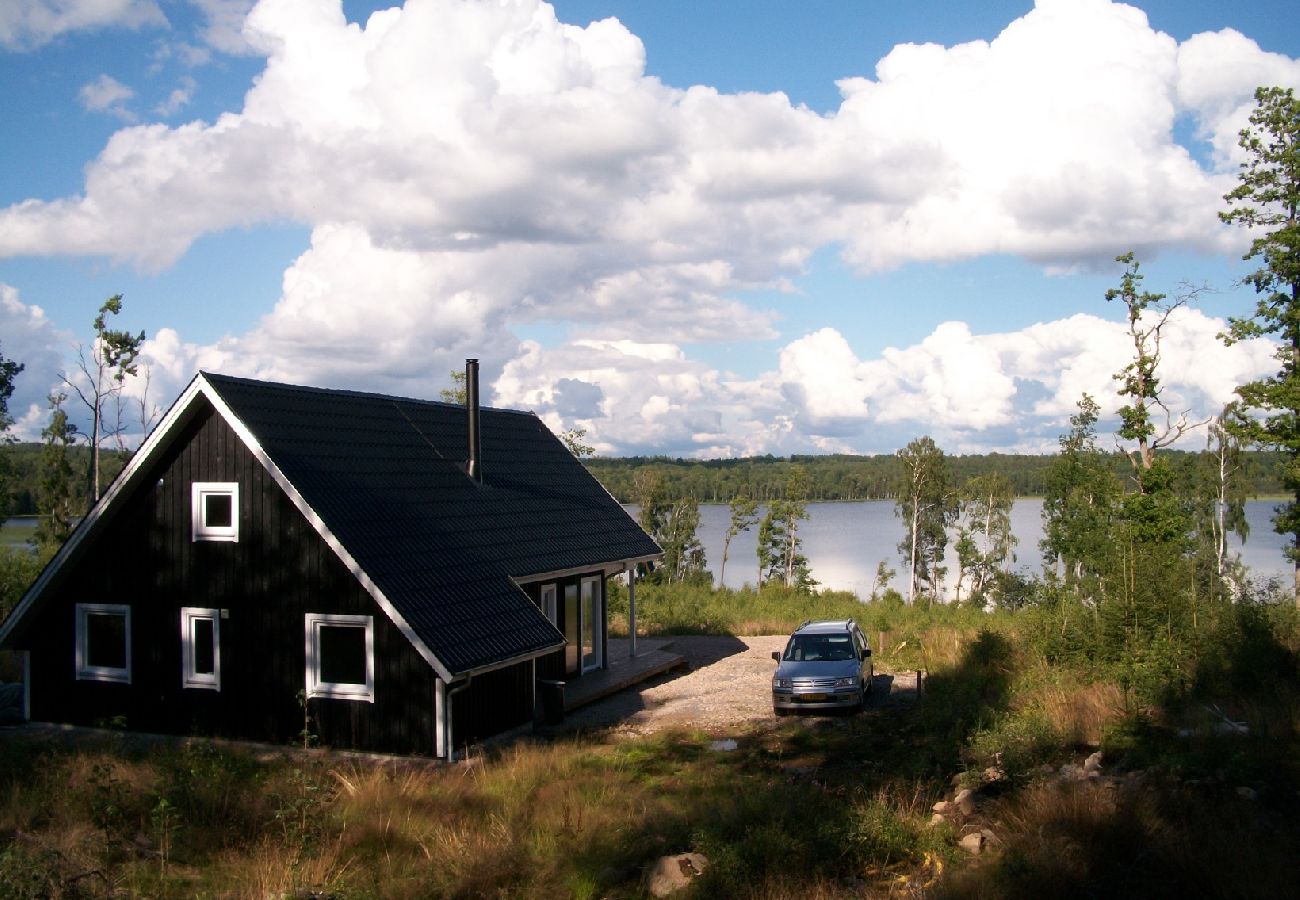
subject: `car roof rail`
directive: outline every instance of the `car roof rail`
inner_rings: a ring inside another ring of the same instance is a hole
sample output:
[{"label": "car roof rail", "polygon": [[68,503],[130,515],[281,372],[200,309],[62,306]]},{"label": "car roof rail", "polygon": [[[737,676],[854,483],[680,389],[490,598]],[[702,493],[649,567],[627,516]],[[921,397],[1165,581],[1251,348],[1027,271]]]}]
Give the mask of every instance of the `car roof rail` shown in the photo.
[{"label": "car roof rail", "polygon": [[812,620],[810,619],[806,619],[800,624],[796,630],[800,630],[807,626],[807,625],[811,624]]}]

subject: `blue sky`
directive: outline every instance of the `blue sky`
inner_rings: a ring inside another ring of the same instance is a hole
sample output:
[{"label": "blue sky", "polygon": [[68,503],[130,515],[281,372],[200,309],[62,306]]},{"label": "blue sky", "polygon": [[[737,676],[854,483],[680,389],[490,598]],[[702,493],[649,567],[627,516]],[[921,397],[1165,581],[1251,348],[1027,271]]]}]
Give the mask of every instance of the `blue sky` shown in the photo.
[{"label": "blue sky", "polygon": [[1235,145],[1257,83],[1300,86],[1300,27],[1290,5],[1276,2],[871,2],[743,3],[413,0],[402,6],[344,0],[21,0],[0,10],[0,130],[0,351],[27,364],[11,406],[21,437],[38,435],[46,405],[104,297],[124,294],[123,326],[149,332],[149,403],[167,404],[199,368],[291,381],[434,397],[467,355],[481,357],[492,402],[536,410],[552,427],[584,426],[601,452],[710,456],[802,452],[888,452],[925,433],[951,453],[1051,449],[1083,390],[1117,407],[1111,375],[1125,364],[1124,337],[1102,295],[1119,277],[1113,256],[1136,249],[1151,291],[1206,287],[1172,324],[1164,377],[1171,408],[1209,416],[1230,398],[1233,385],[1270,369],[1270,346],[1217,344],[1224,317],[1249,312],[1253,297],[1236,285],[1246,238],[1216,220],[1240,157]]}]

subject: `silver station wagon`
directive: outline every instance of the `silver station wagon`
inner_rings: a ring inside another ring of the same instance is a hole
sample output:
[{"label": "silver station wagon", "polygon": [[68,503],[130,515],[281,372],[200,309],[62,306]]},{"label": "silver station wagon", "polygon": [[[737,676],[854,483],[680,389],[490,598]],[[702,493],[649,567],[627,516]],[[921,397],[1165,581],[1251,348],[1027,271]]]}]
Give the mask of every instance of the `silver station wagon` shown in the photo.
[{"label": "silver station wagon", "polygon": [[864,635],[854,620],[807,621],[791,635],[783,652],[773,652],[773,659],[779,664],[772,680],[773,709],[776,715],[785,715],[792,711],[818,709],[861,709],[871,689],[874,673],[870,650]]}]

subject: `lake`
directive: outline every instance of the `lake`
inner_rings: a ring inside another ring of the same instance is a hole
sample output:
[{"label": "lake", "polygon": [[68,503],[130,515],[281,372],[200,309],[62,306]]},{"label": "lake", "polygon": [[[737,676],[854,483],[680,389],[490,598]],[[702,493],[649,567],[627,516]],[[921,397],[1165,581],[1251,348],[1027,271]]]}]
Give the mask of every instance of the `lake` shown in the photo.
[{"label": "lake", "polygon": [[[808,504],[809,520],[801,524],[800,532],[814,578],[825,588],[853,591],[863,598],[871,593],[877,565],[882,559],[897,572],[892,585],[905,593],[907,572],[896,546],[904,538],[904,526],[894,514],[893,500]],[[1248,501],[1246,511],[1250,529],[1249,540],[1243,545],[1233,537],[1232,543],[1255,578],[1277,576],[1289,580],[1293,569],[1281,553],[1286,539],[1273,531],[1271,519],[1276,501]],[[1041,498],[1017,499],[1012,508],[1012,529],[1018,541],[1013,569],[1040,574],[1043,560],[1037,544],[1042,537]],[[738,587],[755,583],[757,575],[757,525],[732,540],[725,572],[727,587]],[[702,505],[699,536],[716,583],[721,566],[723,541],[730,516],[728,505]],[[946,561],[952,581],[955,577],[956,557],[950,543]]]},{"label": "lake", "polygon": [[[903,525],[894,514],[893,500],[808,504],[809,520],[802,523],[800,531],[812,573],[822,587],[855,592],[862,597],[870,595],[877,565],[882,559],[898,573],[891,585],[905,593],[907,572],[896,546],[904,537]],[[1293,570],[1281,553],[1287,539],[1273,531],[1271,520],[1276,501],[1256,500],[1247,502],[1246,512],[1251,534],[1244,545],[1233,537],[1231,543],[1255,578],[1279,577],[1289,582]],[[1042,535],[1041,519],[1042,499],[1027,498],[1014,501],[1011,524],[1018,541],[1013,569],[1039,574],[1043,561],[1037,545]],[[698,532],[716,583],[721,566],[723,541],[730,516],[728,505],[710,504],[700,506],[701,524]],[[733,588],[755,583],[757,575],[756,547],[757,525],[732,540],[726,568],[726,585]],[[3,543],[17,544],[34,536],[35,518],[9,518],[4,527]],[[946,563],[950,571],[949,583],[955,578],[956,558],[950,543]],[[635,505],[627,509],[635,516]]]}]

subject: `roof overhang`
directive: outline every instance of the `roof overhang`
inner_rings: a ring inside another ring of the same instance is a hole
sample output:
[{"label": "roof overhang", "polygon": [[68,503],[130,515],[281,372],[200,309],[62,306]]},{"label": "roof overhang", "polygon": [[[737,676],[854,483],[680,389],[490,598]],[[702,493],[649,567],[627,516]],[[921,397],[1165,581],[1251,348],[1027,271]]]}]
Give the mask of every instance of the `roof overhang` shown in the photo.
[{"label": "roof overhang", "polygon": [[605,576],[611,576],[625,572],[637,565],[662,559],[663,552],[652,554],[620,560],[601,562],[559,570],[519,576],[512,576],[512,580],[518,585],[530,584],[542,581],[557,580],[579,575],[590,574],[599,571]]}]

